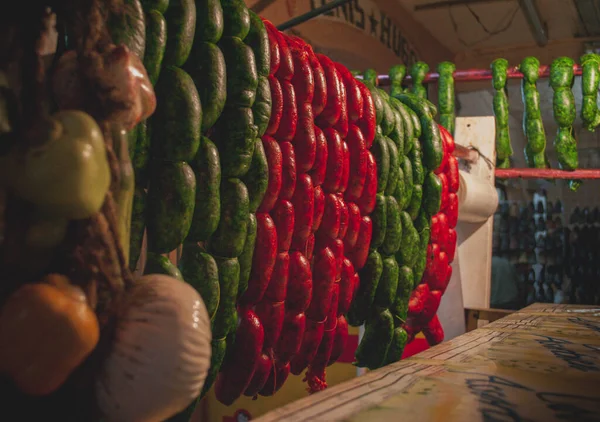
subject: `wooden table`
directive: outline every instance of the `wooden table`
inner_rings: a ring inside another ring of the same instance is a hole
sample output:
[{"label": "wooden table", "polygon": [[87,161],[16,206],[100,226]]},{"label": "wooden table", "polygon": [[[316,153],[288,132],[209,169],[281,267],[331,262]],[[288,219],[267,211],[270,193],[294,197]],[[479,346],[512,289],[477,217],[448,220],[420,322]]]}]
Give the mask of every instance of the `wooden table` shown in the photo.
[{"label": "wooden table", "polygon": [[255,420],[263,422],[284,421],[288,422],[311,421],[463,421],[600,421],[600,308],[578,306],[535,304],[478,329],[441,344],[413,357],[388,366],[275,410]]}]

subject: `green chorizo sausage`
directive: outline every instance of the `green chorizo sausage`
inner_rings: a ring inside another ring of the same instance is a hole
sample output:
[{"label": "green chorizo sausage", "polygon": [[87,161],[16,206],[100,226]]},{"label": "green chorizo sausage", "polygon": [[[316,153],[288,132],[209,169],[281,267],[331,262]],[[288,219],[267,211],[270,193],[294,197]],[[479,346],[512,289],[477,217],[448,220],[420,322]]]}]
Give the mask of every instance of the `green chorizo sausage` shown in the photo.
[{"label": "green chorizo sausage", "polygon": [[385,195],[393,195],[396,190],[398,179],[398,172],[400,168],[400,160],[402,155],[400,154],[396,145],[390,138],[384,138],[388,145],[389,167],[389,171],[387,179],[387,183],[385,189]]},{"label": "green chorizo sausage", "polygon": [[395,97],[390,98],[392,107],[397,111],[400,116],[402,121],[403,131],[403,135],[404,145],[402,149],[403,154],[400,155],[405,155],[409,153],[412,147],[414,134],[413,122],[410,115],[403,104]]},{"label": "green chorizo sausage", "polygon": [[401,212],[401,223],[403,229],[401,247],[396,254],[396,258],[399,263],[410,268],[414,267],[419,254],[420,246],[420,239],[419,234],[413,223],[411,216],[406,212]]},{"label": "green chorizo sausage", "polygon": [[191,242],[185,242],[182,249],[182,253],[178,265],[184,280],[193,287],[200,295],[204,302],[211,320],[213,320],[219,306],[220,297],[219,273],[217,264],[214,258],[209,254],[205,250],[199,243]]},{"label": "green chorizo sausage", "polygon": [[220,339],[235,331],[237,324],[238,317],[236,307],[236,302],[239,283],[240,269],[238,258],[230,258],[214,257],[218,269],[219,289],[219,304],[215,316],[212,321],[212,335],[213,339]]},{"label": "green chorizo sausage", "polygon": [[391,86],[390,93],[391,96],[402,93],[405,89],[401,86],[406,75],[406,67],[403,65],[394,65],[389,70],[389,77]]},{"label": "green chorizo sausage", "polygon": [[410,216],[412,220],[416,219],[422,206],[423,196],[423,186],[419,184],[414,184],[413,191],[410,202],[406,208],[406,211]]},{"label": "green chorizo sausage", "polygon": [[377,192],[381,193],[385,192],[390,171],[390,166],[389,145],[385,136],[376,134],[371,150],[377,165],[377,173],[378,187]]},{"label": "green chorizo sausage", "polygon": [[380,248],[381,253],[385,255],[392,255],[396,253],[400,247],[402,240],[402,225],[400,208],[396,200],[393,196],[386,196],[386,227],[384,240]]},{"label": "green chorizo sausage", "polygon": [[554,89],[553,102],[553,106],[554,118],[559,127],[557,133],[554,144],[559,164],[562,169],[569,170],[575,170],[578,166],[578,162],[577,143],[575,139],[572,126],[576,116],[576,112],[574,96],[571,90],[574,78],[573,64],[573,60],[567,57],[561,57],[554,60],[551,65],[550,72],[550,86]]},{"label": "green chorizo sausage", "polygon": [[212,141],[206,137],[202,137],[201,144],[195,158],[190,164],[195,174],[197,183],[194,213],[190,229],[186,240],[195,242],[206,241],[216,230],[220,220],[221,212],[220,186],[221,182],[221,172],[219,154],[218,150]]},{"label": "green chorizo sausage", "polygon": [[495,92],[493,102],[493,108],[495,117],[496,133],[496,149],[497,161],[504,164],[509,163],[508,159],[512,156],[513,151],[512,149],[508,124],[509,115],[508,108],[508,98],[506,86],[508,65],[508,61],[501,58],[493,61],[491,65],[492,71],[492,82]]},{"label": "green chorizo sausage", "polygon": [[401,163],[401,167],[404,177],[404,194],[400,203],[401,209],[405,209],[409,204],[412,197],[414,186],[414,179],[412,165],[410,158],[407,156],[405,156],[403,162]]},{"label": "green chorizo sausage", "polygon": [[395,299],[398,285],[399,271],[399,266],[394,256],[388,256],[383,259],[383,269],[379,284],[375,296],[373,304],[377,307],[384,308],[389,308],[393,303]]},{"label": "green chorizo sausage", "polygon": [[247,233],[242,253],[238,259],[240,267],[240,274],[237,297],[240,298],[247,290],[250,277],[257,233],[257,221],[254,213],[248,214],[247,229]]},{"label": "green chorizo sausage", "polygon": [[248,8],[243,0],[221,0],[220,2],[222,7],[224,19],[224,26],[222,35],[229,37],[236,37],[242,40],[244,40],[250,31],[251,23],[250,13]]},{"label": "green chorizo sausage", "polygon": [[374,86],[377,86],[377,81],[378,75],[375,69],[368,69],[363,73],[363,77],[364,81],[368,82]]},{"label": "green chorizo sausage", "polygon": [[190,229],[195,206],[196,179],[193,171],[186,162],[163,162],[155,169],[151,179],[147,197],[147,207],[146,218],[148,242],[148,251],[160,254],[170,252],[178,247],[186,238]]},{"label": "green chorizo sausage", "polygon": [[404,205],[406,184],[405,179],[404,172],[402,168],[402,164],[404,159],[403,157],[400,161],[400,166],[397,170],[397,177],[398,179],[396,184],[396,188],[393,195],[397,202],[399,206],[400,211],[404,210]]},{"label": "green chorizo sausage", "polygon": [[423,164],[429,170],[436,170],[441,164],[444,152],[439,128],[431,113],[431,108],[426,100],[421,99],[415,95],[409,94],[402,94],[396,97],[411,109],[418,116],[420,125],[421,132],[420,136],[414,135],[420,139],[423,149]]},{"label": "green chorizo sausage", "polygon": [[380,89],[379,88],[380,95],[383,101],[383,118],[381,124],[382,133],[387,136],[391,133],[394,128],[395,124],[395,117],[392,111],[392,107],[391,107],[389,98],[390,98],[388,93]]},{"label": "green chorizo sausage", "polygon": [[452,134],[454,133],[455,115],[455,87],[453,74],[456,68],[454,64],[450,62],[443,62],[438,65],[439,80],[438,81],[438,101],[440,116],[440,124],[444,127]]},{"label": "green chorizo sausage", "polygon": [[194,0],[170,0],[168,8],[164,15],[167,25],[167,42],[164,57],[164,63],[167,65],[182,66],[187,60],[191,51],[194,39],[196,26],[196,5]]},{"label": "green chorizo sausage", "polygon": [[373,304],[375,296],[383,271],[383,261],[381,256],[377,250],[371,250],[368,257],[365,265],[359,272],[359,276],[361,281],[354,299],[351,304],[348,314],[348,323],[353,326],[361,326],[365,321]]},{"label": "green chorizo sausage", "polygon": [[166,47],[166,39],[167,24],[162,14],[155,10],[151,10],[145,15],[146,23],[146,41],[144,58],[143,63],[152,84],[155,85],[159,76]]},{"label": "green chorizo sausage", "polygon": [[372,234],[370,247],[373,249],[379,248],[383,243],[386,235],[387,221],[387,203],[386,198],[383,194],[379,193],[376,196],[376,200],[375,207],[371,215],[372,225]]},{"label": "green chorizo sausage", "polygon": [[381,91],[376,87],[377,83],[377,72],[373,69],[367,69],[363,74],[363,82],[370,92],[372,97],[376,112],[376,123],[378,126],[381,125],[383,118],[383,102],[384,100],[380,94]]},{"label": "green chorizo sausage", "polygon": [[397,362],[401,359],[403,352],[408,340],[408,335],[405,329],[401,326],[397,326],[393,332],[393,338],[391,343],[388,348],[384,362],[384,365],[388,365]]},{"label": "green chorizo sausage", "polygon": [[412,83],[411,92],[421,98],[427,98],[427,88],[423,84],[425,78],[429,70],[429,66],[425,63],[420,61],[413,64],[410,69],[410,74],[412,79]]},{"label": "green chorizo sausage", "polygon": [[182,274],[177,266],[173,264],[169,258],[163,255],[151,253],[147,253],[146,264],[144,270],[144,275],[151,274],[161,274],[170,276],[179,280],[184,281]]},{"label": "green chorizo sausage", "polygon": [[[221,366],[224,360],[226,354],[227,344],[226,339],[217,339],[211,341],[211,355],[210,368],[208,372],[203,386],[202,391],[198,400],[204,397],[211,388],[219,372]],[[189,421],[191,417],[191,414],[189,414],[185,420]],[[198,404],[196,402],[194,405]]]},{"label": "green chorizo sausage", "polygon": [[414,274],[414,283],[415,285],[421,282],[426,265],[427,259],[427,247],[429,243],[431,231],[430,226],[430,220],[423,210],[415,221],[415,228],[419,235],[419,247],[418,254],[415,265],[413,268]]},{"label": "green chorizo sausage", "polygon": [[522,99],[524,104],[523,123],[523,130],[527,140],[527,144],[525,150],[526,161],[530,167],[539,168],[547,168],[547,162],[545,153],[546,143],[546,137],[540,110],[540,96],[536,84],[539,77],[539,62],[537,58],[533,57],[527,57],[521,62],[520,69],[524,76],[521,87]]},{"label": "green chorizo sausage", "polygon": [[372,370],[381,367],[384,363],[388,349],[393,339],[394,324],[391,312],[387,309],[376,312],[370,316],[365,325],[365,334],[355,353],[356,362],[354,364],[359,367],[366,367]]},{"label": "green chorizo sausage", "polygon": [[584,123],[584,127],[592,133],[600,123],[600,112],[597,103],[598,90],[600,81],[600,56],[594,53],[583,55],[580,59],[582,70],[581,85],[583,97],[582,100],[581,117]]},{"label": "green chorizo sausage", "polygon": [[425,170],[422,163],[423,155],[420,142],[415,137],[413,140],[413,147],[408,155],[412,165],[413,175],[413,181],[415,185],[419,185],[423,184],[425,176]]},{"label": "green chorizo sausage", "polygon": [[216,44],[207,42],[196,42],[193,46],[190,56],[185,66],[186,70],[192,78],[197,88],[202,106],[202,123],[201,127],[202,133],[207,133],[213,126],[220,116],[225,106],[227,94],[227,79],[225,58],[221,50]]},{"label": "green chorizo sausage", "polygon": [[217,43],[220,39],[223,33],[224,27],[223,9],[219,0],[195,0],[197,21],[196,26],[194,43],[203,42]]},{"label": "green chorizo sausage", "polygon": [[402,116],[396,108],[392,103],[394,100],[398,101],[392,97],[389,97],[390,105],[394,119],[394,127],[390,133],[388,137],[393,141],[400,156],[404,155],[404,126]]}]

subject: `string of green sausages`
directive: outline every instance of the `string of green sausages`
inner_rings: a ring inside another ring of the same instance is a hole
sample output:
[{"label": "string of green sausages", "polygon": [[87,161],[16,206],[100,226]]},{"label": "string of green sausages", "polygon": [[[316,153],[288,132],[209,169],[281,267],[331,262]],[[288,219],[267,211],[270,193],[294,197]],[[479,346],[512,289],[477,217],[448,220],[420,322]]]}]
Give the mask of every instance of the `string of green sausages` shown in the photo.
[{"label": "string of green sausages", "polygon": [[583,55],[580,59],[582,70],[581,86],[583,96],[582,100],[581,117],[586,129],[593,132],[600,123],[600,112],[597,103],[597,96],[600,80],[600,56],[594,53]]},{"label": "string of green sausages", "polygon": [[[567,57],[560,57],[553,61],[550,68],[550,85],[554,91],[553,98],[553,112],[555,121],[559,127],[554,142],[554,144],[560,168],[564,170],[575,170],[578,166],[578,158],[577,145],[572,126],[576,116],[575,100],[571,89],[574,81],[573,60]],[[569,182],[571,190],[576,190],[582,182],[573,180]]]},{"label": "string of green sausages", "polygon": [[534,57],[528,57],[523,59],[520,65],[520,71],[524,75],[521,86],[522,100],[524,105],[523,122],[523,131],[527,139],[527,143],[524,152],[528,166],[534,168],[550,168],[545,151],[546,145],[546,136],[541,115],[540,106],[540,95],[537,88],[537,81],[539,78],[539,68],[540,64],[538,59]]},{"label": "string of green sausages", "polygon": [[404,92],[404,88],[402,87],[402,83],[406,75],[406,67],[403,65],[395,65],[390,68],[388,73],[390,81],[390,96],[393,97],[400,94]]},{"label": "string of green sausages", "polygon": [[511,165],[509,160],[513,153],[513,150],[511,145],[508,121],[509,117],[508,106],[508,96],[506,86],[508,63],[506,59],[500,58],[493,61],[491,65],[492,73],[492,81],[495,91],[493,101],[493,108],[495,117],[496,135],[497,168],[507,168]]},{"label": "string of green sausages", "polygon": [[445,128],[453,135],[455,126],[455,91],[453,74],[456,68],[454,64],[450,62],[443,62],[439,64],[437,69],[439,74],[438,87],[438,103],[440,115],[440,124]]},{"label": "string of green sausages", "polygon": [[410,73],[412,80],[412,84],[410,92],[421,98],[427,99],[427,89],[423,83],[426,76],[429,71],[429,66],[425,63],[420,61],[413,64],[410,69]]}]

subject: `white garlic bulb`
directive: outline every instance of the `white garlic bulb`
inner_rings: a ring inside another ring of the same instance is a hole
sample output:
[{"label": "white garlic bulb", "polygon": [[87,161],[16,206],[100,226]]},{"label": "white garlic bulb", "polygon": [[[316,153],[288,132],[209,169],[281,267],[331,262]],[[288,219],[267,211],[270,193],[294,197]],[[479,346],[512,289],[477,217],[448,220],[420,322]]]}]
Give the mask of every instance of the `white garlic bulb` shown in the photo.
[{"label": "white garlic bulb", "polygon": [[210,365],[211,337],[210,321],[204,304],[198,293],[186,283],[165,275],[152,274],[141,277],[131,292],[128,305],[123,317],[119,319],[113,348],[104,364],[96,385],[97,402],[107,422],[160,422],[183,410],[199,395]]}]

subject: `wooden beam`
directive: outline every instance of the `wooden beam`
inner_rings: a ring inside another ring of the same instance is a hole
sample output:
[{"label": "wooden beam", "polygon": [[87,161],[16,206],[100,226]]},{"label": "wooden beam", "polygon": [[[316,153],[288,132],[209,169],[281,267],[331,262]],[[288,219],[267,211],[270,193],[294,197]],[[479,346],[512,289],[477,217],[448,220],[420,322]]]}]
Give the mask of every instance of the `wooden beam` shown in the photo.
[{"label": "wooden beam", "polygon": [[252,11],[253,11],[258,14],[262,13],[264,10],[272,4],[276,2],[278,0],[258,0],[254,5],[250,7]]},{"label": "wooden beam", "polygon": [[416,11],[433,10],[437,9],[450,7],[455,6],[469,5],[485,3],[489,3],[502,1],[506,2],[515,0],[449,0],[445,1],[440,1],[424,4],[414,6],[414,10]]}]

